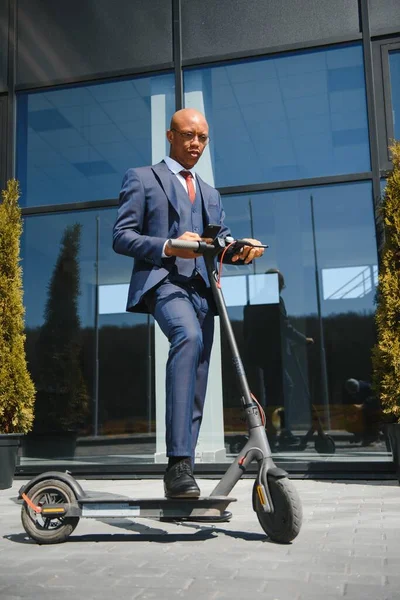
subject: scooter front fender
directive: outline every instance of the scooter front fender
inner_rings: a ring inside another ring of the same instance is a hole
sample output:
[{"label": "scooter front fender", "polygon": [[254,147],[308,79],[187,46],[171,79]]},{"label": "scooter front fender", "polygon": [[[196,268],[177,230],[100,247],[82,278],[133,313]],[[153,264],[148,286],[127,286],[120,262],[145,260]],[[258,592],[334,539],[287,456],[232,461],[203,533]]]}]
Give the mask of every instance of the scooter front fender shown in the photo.
[{"label": "scooter front fender", "polygon": [[79,499],[86,497],[86,495],[84,491],[80,485],[72,476],[69,472],[63,472],[49,471],[36,476],[20,488],[18,495],[18,499],[22,499],[22,495],[23,493],[27,494],[32,487],[38,483],[42,481],[53,479],[62,481],[68,485],[72,490],[76,498]]}]

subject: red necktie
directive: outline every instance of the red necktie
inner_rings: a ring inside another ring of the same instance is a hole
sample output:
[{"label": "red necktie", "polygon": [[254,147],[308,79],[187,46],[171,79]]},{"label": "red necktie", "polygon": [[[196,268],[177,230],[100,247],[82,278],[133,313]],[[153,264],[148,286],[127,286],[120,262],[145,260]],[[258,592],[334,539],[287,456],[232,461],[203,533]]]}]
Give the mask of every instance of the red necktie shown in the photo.
[{"label": "red necktie", "polygon": [[179,172],[184,178],[186,181],[187,189],[190,201],[193,203],[195,199],[196,192],[195,191],[193,180],[193,176],[191,172],[183,170]]}]

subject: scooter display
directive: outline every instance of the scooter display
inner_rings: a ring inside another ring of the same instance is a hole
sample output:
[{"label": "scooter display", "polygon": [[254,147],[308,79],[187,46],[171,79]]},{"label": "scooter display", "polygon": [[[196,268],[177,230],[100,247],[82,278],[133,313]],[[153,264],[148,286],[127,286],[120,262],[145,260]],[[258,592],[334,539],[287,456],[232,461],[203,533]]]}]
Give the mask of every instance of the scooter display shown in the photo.
[{"label": "scooter display", "polygon": [[279,543],[289,543],[299,535],[302,522],[302,505],[296,489],[285,471],[277,467],[273,461],[265,429],[265,416],[261,407],[250,391],[222,293],[219,272],[215,265],[218,255],[222,266],[223,255],[232,245],[237,249],[250,244],[246,241],[218,237],[211,243],[169,239],[170,247],[187,249],[203,254],[212,290],[220,318],[221,326],[225,334],[231,354],[241,398],[241,403],[248,429],[248,440],[210,495],[196,499],[153,498],[149,499],[122,496],[114,494],[86,493],[75,479],[67,472],[45,472],[31,480],[20,489],[19,498],[23,501],[21,514],[22,524],[27,534],[39,544],[53,544],[67,541],[81,518],[147,518],[165,520],[189,520],[215,523],[228,520],[226,507],[236,499],[228,496],[252,462],[256,461],[258,467],[252,493],[252,505],[262,529],[272,541]]}]

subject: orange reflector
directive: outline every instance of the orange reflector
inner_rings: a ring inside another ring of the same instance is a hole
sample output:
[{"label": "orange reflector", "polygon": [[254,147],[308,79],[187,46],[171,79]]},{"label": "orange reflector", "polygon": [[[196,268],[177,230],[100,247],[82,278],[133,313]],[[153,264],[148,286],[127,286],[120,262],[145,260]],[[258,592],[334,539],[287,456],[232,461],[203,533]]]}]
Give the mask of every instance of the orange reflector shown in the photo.
[{"label": "orange reflector", "polygon": [[63,514],[65,513],[65,509],[63,507],[57,508],[49,508],[43,507],[42,510],[42,514],[49,514],[47,513],[56,514]]},{"label": "orange reflector", "polygon": [[263,486],[259,485],[257,487],[257,492],[261,503],[264,507],[266,504],[266,500],[263,488]]}]

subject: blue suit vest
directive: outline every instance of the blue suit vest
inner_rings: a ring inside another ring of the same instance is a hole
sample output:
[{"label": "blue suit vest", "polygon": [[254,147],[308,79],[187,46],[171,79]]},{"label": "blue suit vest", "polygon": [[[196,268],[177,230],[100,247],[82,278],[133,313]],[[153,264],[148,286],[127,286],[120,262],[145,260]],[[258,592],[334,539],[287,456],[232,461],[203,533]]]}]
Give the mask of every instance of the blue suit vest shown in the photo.
[{"label": "blue suit vest", "polygon": [[[179,210],[180,216],[179,225],[176,237],[178,237],[187,231],[191,231],[201,235],[205,226],[204,219],[203,202],[200,189],[198,183],[196,186],[196,194],[195,201],[191,204],[188,194],[178,179],[173,176],[173,184],[179,204]],[[187,281],[198,274],[203,278],[207,285],[209,285],[209,281],[203,256],[199,256],[199,258],[193,259],[185,259],[176,257],[175,262],[175,267],[169,276],[170,281],[179,281],[183,282]]]}]

